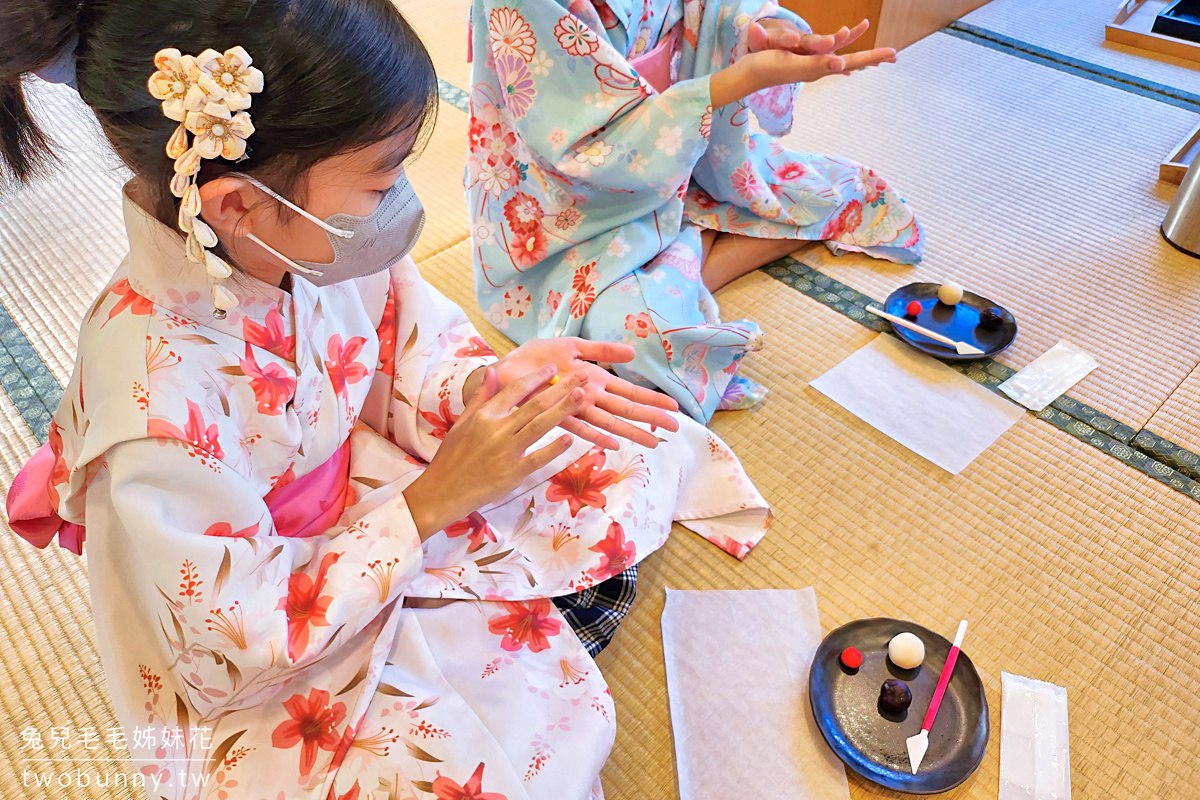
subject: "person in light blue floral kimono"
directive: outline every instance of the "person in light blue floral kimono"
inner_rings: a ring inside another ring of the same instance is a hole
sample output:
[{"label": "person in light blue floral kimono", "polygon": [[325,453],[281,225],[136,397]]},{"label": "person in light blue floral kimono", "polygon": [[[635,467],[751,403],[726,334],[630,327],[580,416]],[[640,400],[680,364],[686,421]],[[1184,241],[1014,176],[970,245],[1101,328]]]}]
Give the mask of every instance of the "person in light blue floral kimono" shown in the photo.
[{"label": "person in light blue floral kimono", "polygon": [[760,401],[765,390],[735,374],[743,356],[763,345],[759,327],[750,321],[721,322],[711,292],[735,278],[794,251],[800,240],[824,240],[834,251],[853,250],[904,263],[921,260],[923,231],[906,203],[873,171],[845,159],[792,152],[776,141],[791,128],[794,97],[803,82],[896,59],[890,48],[841,56],[835,53],[863,34],[868,24],[817,37],[802,19],[766,0],[475,0],[471,16],[471,112],[466,180],[478,301],[493,323],[515,340],[570,335],[632,343],[639,354],[633,363],[615,367],[622,377],[662,389],[702,423],[718,408],[741,408]]}]

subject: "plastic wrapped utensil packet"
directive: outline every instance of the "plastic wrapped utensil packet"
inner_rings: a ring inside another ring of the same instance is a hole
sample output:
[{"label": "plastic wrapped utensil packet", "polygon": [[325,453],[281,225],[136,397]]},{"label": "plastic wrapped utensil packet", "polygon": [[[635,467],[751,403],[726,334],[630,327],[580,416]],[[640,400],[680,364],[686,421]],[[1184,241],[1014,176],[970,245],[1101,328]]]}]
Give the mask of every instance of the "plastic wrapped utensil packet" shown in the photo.
[{"label": "plastic wrapped utensil packet", "polygon": [[1002,672],[1002,708],[1000,758],[999,800],[1070,800],[1070,771],[1067,696],[1066,689],[1049,683]]},{"label": "plastic wrapped utensil packet", "polygon": [[1035,412],[1043,409],[1085,377],[1098,366],[1098,362],[1088,354],[1066,342],[1060,342],[999,386],[1000,390],[1018,403]]}]

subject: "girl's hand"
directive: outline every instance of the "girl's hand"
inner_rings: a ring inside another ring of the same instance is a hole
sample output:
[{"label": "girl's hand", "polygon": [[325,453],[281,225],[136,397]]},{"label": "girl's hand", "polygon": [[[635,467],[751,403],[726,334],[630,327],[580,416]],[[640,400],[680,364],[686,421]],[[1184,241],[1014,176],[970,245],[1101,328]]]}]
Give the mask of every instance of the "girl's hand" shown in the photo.
[{"label": "girl's hand", "polygon": [[479,386],[455,424],[450,428],[426,470],[403,493],[422,541],[487,504],[502,499],[518,487],[525,478],[567,451],[574,439],[566,433],[549,444],[526,454],[526,450],[583,405],[588,376],[585,372],[564,375],[559,382],[521,403],[544,387],[555,372],[551,365],[531,371],[500,389],[494,368],[486,367]]},{"label": "girl's hand", "polygon": [[752,24],[748,33],[748,46],[751,53],[772,49],[785,50],[803,55],[814,55],[829,54],[848,46],[866,33],[870,25],[869,20],[865,19],[852,29],[843,26],[836,34],[822,36],[814,33],[807,33],[788,20],[769,18]]},{"label": "girl's hand", "polygon": [[793,25],[782,20],[765,20],[751,26],[748,41],[751,52],[733,64],[710,77],[710,93],[713,107],[723,106],[770,87],[811,82],[830,75],[847,74],[854,70],[896,61],[896,54],[893,48],[882,48],[840,56],[833,52],[857,40],[870,26],[866,19],[853,29],[844,28],[829,37],[802,33]]},{"label": "girl's hand", "polygon": [[[657,447],[658,438],[642,428],[630,424],[630,420],[673,431],[678,431],[678,422],[666,412],[678,410],[678,404],[665,394],[635,385],[616,376],[592,362],[626,363],[634,359],[635,349],[627,345],[609,342],[594,342],[575,337],[530,340],[494,364],[500,387],[505,387],[546,365],[553,365],[561,379],[576,371],[584,371],[589,379],[584,388],[585,400],[573,414],[560,424],[564,429],[588,441],[608,449],[617,449],[618,443],[614,437],[624,438],[649,448]],[[470,398],[478,371],[464,385],[464,399]]]}]

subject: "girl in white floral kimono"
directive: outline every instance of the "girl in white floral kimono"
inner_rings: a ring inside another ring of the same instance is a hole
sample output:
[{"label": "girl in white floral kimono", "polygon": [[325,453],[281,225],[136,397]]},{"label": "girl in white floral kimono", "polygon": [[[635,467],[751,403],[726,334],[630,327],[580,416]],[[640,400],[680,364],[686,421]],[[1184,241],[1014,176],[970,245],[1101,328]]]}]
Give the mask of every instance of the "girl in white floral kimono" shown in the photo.
[{"label": "girl in white floral kimono", "polygon": [[407,254],[424,218],[402,170],[436,104],[436,77],[419,41],[388,0],[301,0],[210,4],[152,1],[86,4],[19,1],[5,5],[4,24],[24,25],[0,55],[0,91],[8,119],[2,153],[10,175],[22,180],[36,173],[45,145],[24,107],[17,75],[44,68],[67,50],[78,62],[78,88],[135,177],[124,193],[129,252],[82,322],[76,367],[43,446],[15,479],[7,500],[12,528],[39,547],[54,541],[81,554],[85,537],[98,647],[115,708],[150,797],[234,800],[413,798],[447,800],[559,800],[601,795],[598,776],[615,735],[613,701],[593,661],[555,603],[623,573],[663,544],[677,519],[740,559],[761,539],[771,514],[726,446],[663,396],[621,381],[591,362],[628,362],[630,347],[565,339],[531,342],[498,360],[459,310],[422,279]]}]

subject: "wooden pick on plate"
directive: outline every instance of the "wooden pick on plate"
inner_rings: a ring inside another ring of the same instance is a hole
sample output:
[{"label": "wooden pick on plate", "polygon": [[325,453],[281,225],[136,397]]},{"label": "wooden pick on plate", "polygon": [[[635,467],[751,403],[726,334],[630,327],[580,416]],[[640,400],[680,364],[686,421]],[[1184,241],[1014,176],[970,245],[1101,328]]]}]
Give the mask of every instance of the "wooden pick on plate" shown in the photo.
[{"label": "wooden pick on plate", "polygon": [[920,732],[906,740],[912,773],[915,775],[924,757],[929,745],[929,733],[936,717],[942,699],[952,674],[968,624],[967,620],[961,620],[959,626],[931,700]]},{"label": "wooden pick on plate", "polygon": [[865,309],[870,313],[888,320],[894,325],[898,325],[946,345],[955,348],[960,355],[969,356],[982,356],[985,352],[967,343],[952,339],[902,317],[890,314],[874,306],[869,306]]}]

